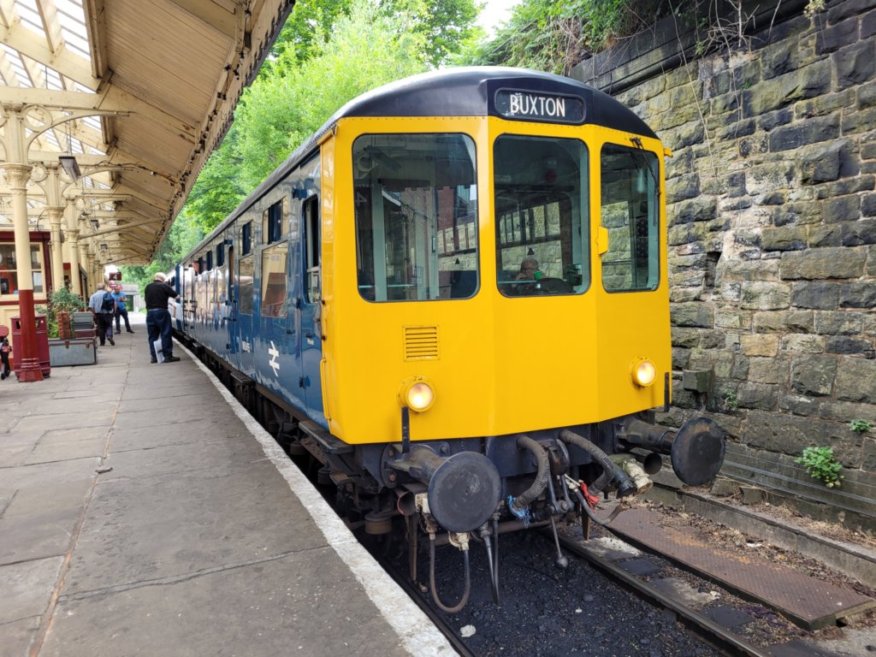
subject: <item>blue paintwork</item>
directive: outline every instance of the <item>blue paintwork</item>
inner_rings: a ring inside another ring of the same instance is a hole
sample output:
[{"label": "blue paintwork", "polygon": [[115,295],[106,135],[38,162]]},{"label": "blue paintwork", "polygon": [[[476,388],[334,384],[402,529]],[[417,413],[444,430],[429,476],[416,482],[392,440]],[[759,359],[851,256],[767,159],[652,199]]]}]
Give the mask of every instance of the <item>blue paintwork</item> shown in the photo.
[{"label": "blue paintwork", "polygon": [[[307,303],[305,292],[305,228],[302,214],[303,200],[319,194],[319,160],[311,159],[290,168],[282,178],[274,178],[272,187],[264,186],[202,242],[181,264],[190,267],[209,251],[225,240],[228,247],[224,267],[185,278],[182,265],[177,267],[177,281],[188,282],[188,288],[180,283],[180,290],[187,300],[187,311],[184,332],[241,372],[284,400],[301,413],[326,428],[320,385],[320,363],[322,356],[322,343],[319,327],[318,304]],[[289,206],[289,224],[285,227],[287,250],[285,315],[280,317],[261,317],[261,260],[263,247],[262,216],[269,206],[285,198]],[[241,289],[239,277],[241,257],[251,257],[254,262],[252,314],[240,312]],[[234,273],[234,282],[226,280],[227,297],[204,308],[202,284],[211,276],[216,276],[219,270],[227,277],[230,271]],[[253,246],[250,256],[242,256],[242,226],[251,221]],[[188,302],[194,291],[196,304]]]}]

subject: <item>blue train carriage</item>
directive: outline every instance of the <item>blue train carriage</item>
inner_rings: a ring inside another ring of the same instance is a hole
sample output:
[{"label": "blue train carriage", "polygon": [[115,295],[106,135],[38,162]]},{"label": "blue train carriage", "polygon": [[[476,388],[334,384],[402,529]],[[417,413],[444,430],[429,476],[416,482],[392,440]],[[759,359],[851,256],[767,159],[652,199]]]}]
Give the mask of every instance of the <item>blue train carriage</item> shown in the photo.
[{"label": "blue train carriage", "polygon": [[470,532],[492,535],[496,549],[499,531],[589,515],[588,495],[612,491],[621,497],[643,490],[666,453],[681,480],[698,485],[713,479],[724,458],[724,434],[713,422],[699,417],[675,432],[654,425],[652,409],[670,404],[671,357],[662,143],[641,119],[610,97],[567,78],[517,69],[469,68],[420,75],[382,87],[347,104],[281,166],[184,260],[180,269],[185,334],[291,450],[312,452],[368,533],[390,532],[395,517],[419,518],[432,539],[445,530],[465,550]]}]

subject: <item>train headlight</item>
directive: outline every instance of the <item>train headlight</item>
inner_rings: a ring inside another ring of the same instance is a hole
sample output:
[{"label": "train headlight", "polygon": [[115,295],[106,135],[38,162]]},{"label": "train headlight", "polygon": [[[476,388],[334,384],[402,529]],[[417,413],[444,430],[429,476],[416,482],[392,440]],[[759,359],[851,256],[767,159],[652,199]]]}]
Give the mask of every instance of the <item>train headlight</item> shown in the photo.
[{"label": "train headlight", "polygon": [[656,378],[656,368],[652,362],[648,360],[641,360],[635,364],[632,374],[632,377],[635,384],[641,387],[647,387],[653,384]]},{"label": "train headlight", "polygon": [[402,394],[402,403],[413,411],[420,413],[430,409],[434,401],[434,392],[432,386],[424,380],[420,379],[411,382],[406,385]]}]

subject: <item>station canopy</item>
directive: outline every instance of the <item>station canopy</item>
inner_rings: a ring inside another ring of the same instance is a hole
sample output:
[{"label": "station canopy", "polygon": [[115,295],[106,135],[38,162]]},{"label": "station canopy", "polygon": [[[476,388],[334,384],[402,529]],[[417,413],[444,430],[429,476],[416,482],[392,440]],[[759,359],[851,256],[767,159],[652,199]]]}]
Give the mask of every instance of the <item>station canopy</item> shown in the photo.
[{"label": "station canopy", "polygon": [[[101,244],[103,264],[142,264],[150,262],[183,204],[207,158],[225,134],[243,87],[253,78],[295,0],[0,0],[0,99],[7,122],[15,111],[24,119],[29,145],[24,163],[34,165],[28,190],[30,228],[46,230],[44,206],[49,202],[41,181],[62,155],[69,172],[61,175],[62,200],[77,221],[83,238],[91,237]],[[8,196],[0,198],[0,223],[11,224]],[[0,161],[12,161],[9,153],[0,153]]]}]

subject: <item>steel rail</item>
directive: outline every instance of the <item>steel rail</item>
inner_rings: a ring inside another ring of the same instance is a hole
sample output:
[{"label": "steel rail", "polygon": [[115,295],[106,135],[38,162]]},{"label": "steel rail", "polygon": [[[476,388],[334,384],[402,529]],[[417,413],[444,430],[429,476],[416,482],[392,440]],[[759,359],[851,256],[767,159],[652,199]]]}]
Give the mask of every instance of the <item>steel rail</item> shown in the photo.
[{"label": "steel rail", "polygon": [[746,657],[771,657],[771,653],[756,646],[738,637],[706,616],[663,593],[643,580],[622,569],[617,565],[587,550],[575,541],[561,536],[560,541],[564,548],[585,559],[597,568],[643,597],[662,607],[669,609],[679,616],[682,620],[718,648],[731,651],[731,654]]}]

